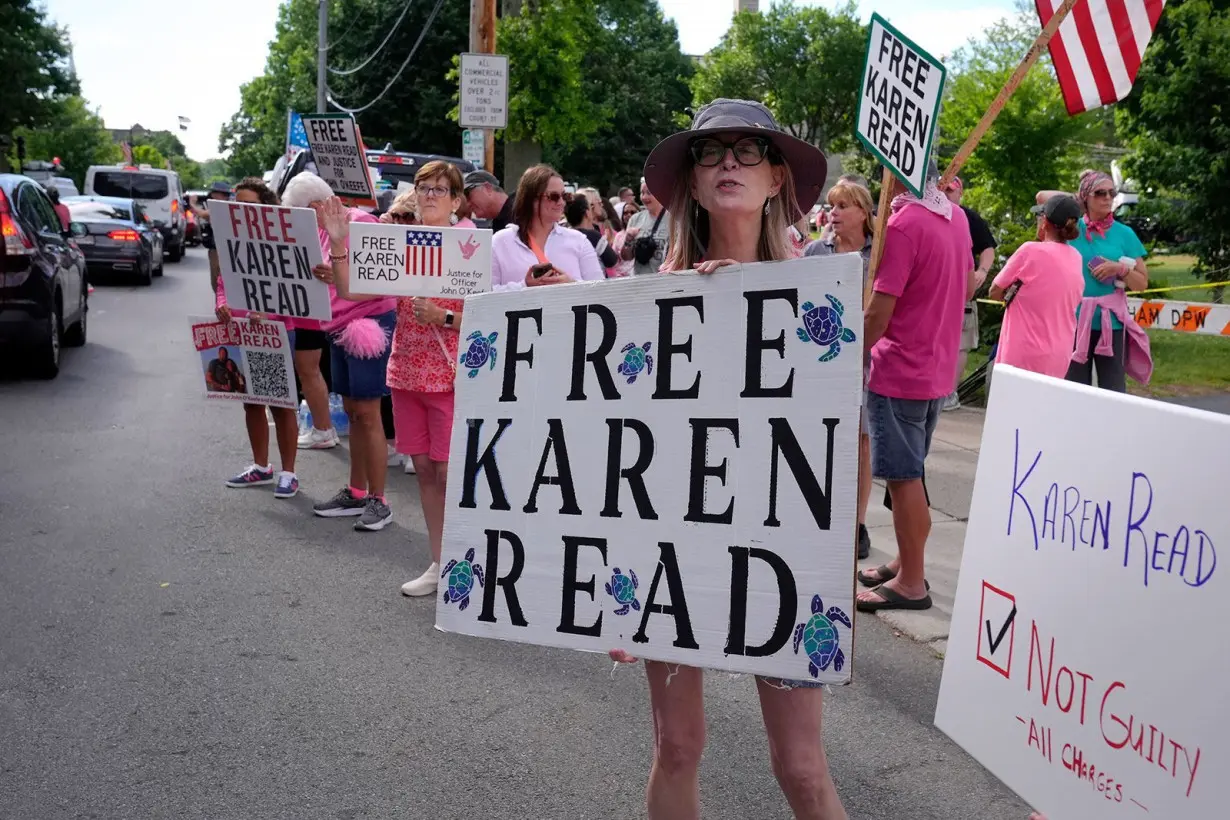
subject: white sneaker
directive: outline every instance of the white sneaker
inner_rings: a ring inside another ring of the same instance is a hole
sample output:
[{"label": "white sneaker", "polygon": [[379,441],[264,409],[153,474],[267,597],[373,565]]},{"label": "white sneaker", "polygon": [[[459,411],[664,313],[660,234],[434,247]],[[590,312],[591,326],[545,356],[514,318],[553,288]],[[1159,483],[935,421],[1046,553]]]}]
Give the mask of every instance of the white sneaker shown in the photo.
[{"label": "white sneaker", "polygon": [[410,456],[404,456],[404,473],[408,475],[416,475],[416,469],[413,460]]},{"label": "white sneaker", "polygon": [[311,428],[299,436],[297,444],[299,449],[328,449],[336,447],[341,442],[334,427],[327,430],[319,430],[315,428]]},{"label": "white sneaker", "polygon": [[958,394],[955,392],[947,396],[942,407],[942,411],[951,411],[961,409],[962,406],[958,398]]},{"label": "white sneaker", "polygon": [[415,597],[420,597],[434,594],[437,590],[440,572],[438,563],[433,562],[420,577],[404,584],[401,588],[401,593],[406,596]]},{"label": "white sneaker", "polygon": [[387,459],[386,463],[388,467],[396,467],[401,465],[404,457],[398,453],[393,445],[386,445],[387,451]]}]

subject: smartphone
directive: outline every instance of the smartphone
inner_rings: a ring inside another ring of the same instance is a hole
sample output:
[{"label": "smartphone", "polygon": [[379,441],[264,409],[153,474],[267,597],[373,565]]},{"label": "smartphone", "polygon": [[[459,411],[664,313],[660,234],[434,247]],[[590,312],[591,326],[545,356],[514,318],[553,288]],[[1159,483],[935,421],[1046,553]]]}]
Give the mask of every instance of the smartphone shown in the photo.
[{"label": "smartphone", "polygon": [[553,270],[553,266],[549,263],[541,263],[532,267],[530,270],[533,278],[537,279],[549,273]]},{"label": "smartphone", "polygon": [[1021,281],[1016,281],[1006,290],[1003,299],[1005,306],[1010,305],[1020,289],[1022,284]]},{"label": "smartphone", "polygon": [[1109,261],[1099,256],[1094,256],[1088,264],[1090,271],[1095,271],[1102,265]]}]

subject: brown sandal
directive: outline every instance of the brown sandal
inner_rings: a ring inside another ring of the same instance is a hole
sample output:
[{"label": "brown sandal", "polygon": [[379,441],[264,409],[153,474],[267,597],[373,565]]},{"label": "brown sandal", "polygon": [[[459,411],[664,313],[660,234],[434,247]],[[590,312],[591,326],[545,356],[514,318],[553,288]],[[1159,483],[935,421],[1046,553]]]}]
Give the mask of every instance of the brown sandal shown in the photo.
[{"label": "brown sandal", "polygon": [[[871,570],[859,571],[856,576],[859,583],[864,586],[870,588],[878,586],[895,578],[898,572],[892,570],[888,565],[882,565]],[[875,577],[872,576],[868,573],[875,573]]]}]

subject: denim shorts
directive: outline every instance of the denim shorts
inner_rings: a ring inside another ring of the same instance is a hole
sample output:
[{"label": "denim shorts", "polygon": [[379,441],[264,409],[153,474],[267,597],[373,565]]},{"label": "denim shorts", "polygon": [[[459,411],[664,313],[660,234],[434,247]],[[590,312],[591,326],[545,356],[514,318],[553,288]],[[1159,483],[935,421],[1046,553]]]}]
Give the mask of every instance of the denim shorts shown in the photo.
[{"label": "denim shorts", "polygon": [[331,336],[329,345],[332,389],[342,397],[361,400],[378,399],[390,394],[386,382],[392,335],[396,324],[396,310],[371,317],[384,329],[390,340],[382,354],[372,358],[359,358],[348,353]]},{"label": "denim shorts", "polygon": [[881,480],[898,481],[921,479],[924,474],[924,464],[943,403],[943,398],[929,400],[890,398],[868,390],[867,406],[871,443],[872,472],[874,477]]}]

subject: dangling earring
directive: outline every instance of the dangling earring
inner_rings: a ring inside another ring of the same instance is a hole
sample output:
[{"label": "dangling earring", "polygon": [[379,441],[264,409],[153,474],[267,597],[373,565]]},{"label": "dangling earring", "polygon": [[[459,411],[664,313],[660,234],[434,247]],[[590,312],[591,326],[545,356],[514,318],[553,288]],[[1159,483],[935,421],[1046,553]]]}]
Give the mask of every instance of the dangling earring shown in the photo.
[{"label": "dangling earring", "polygon": [[764,215],[767,216],[770,214],[770,209],[771,197],[767,198],[764,207]]},{"label": "dangling earring", "polygon": [[460,221],[455,211],[450,214],[450,224],[455,225]]}]

